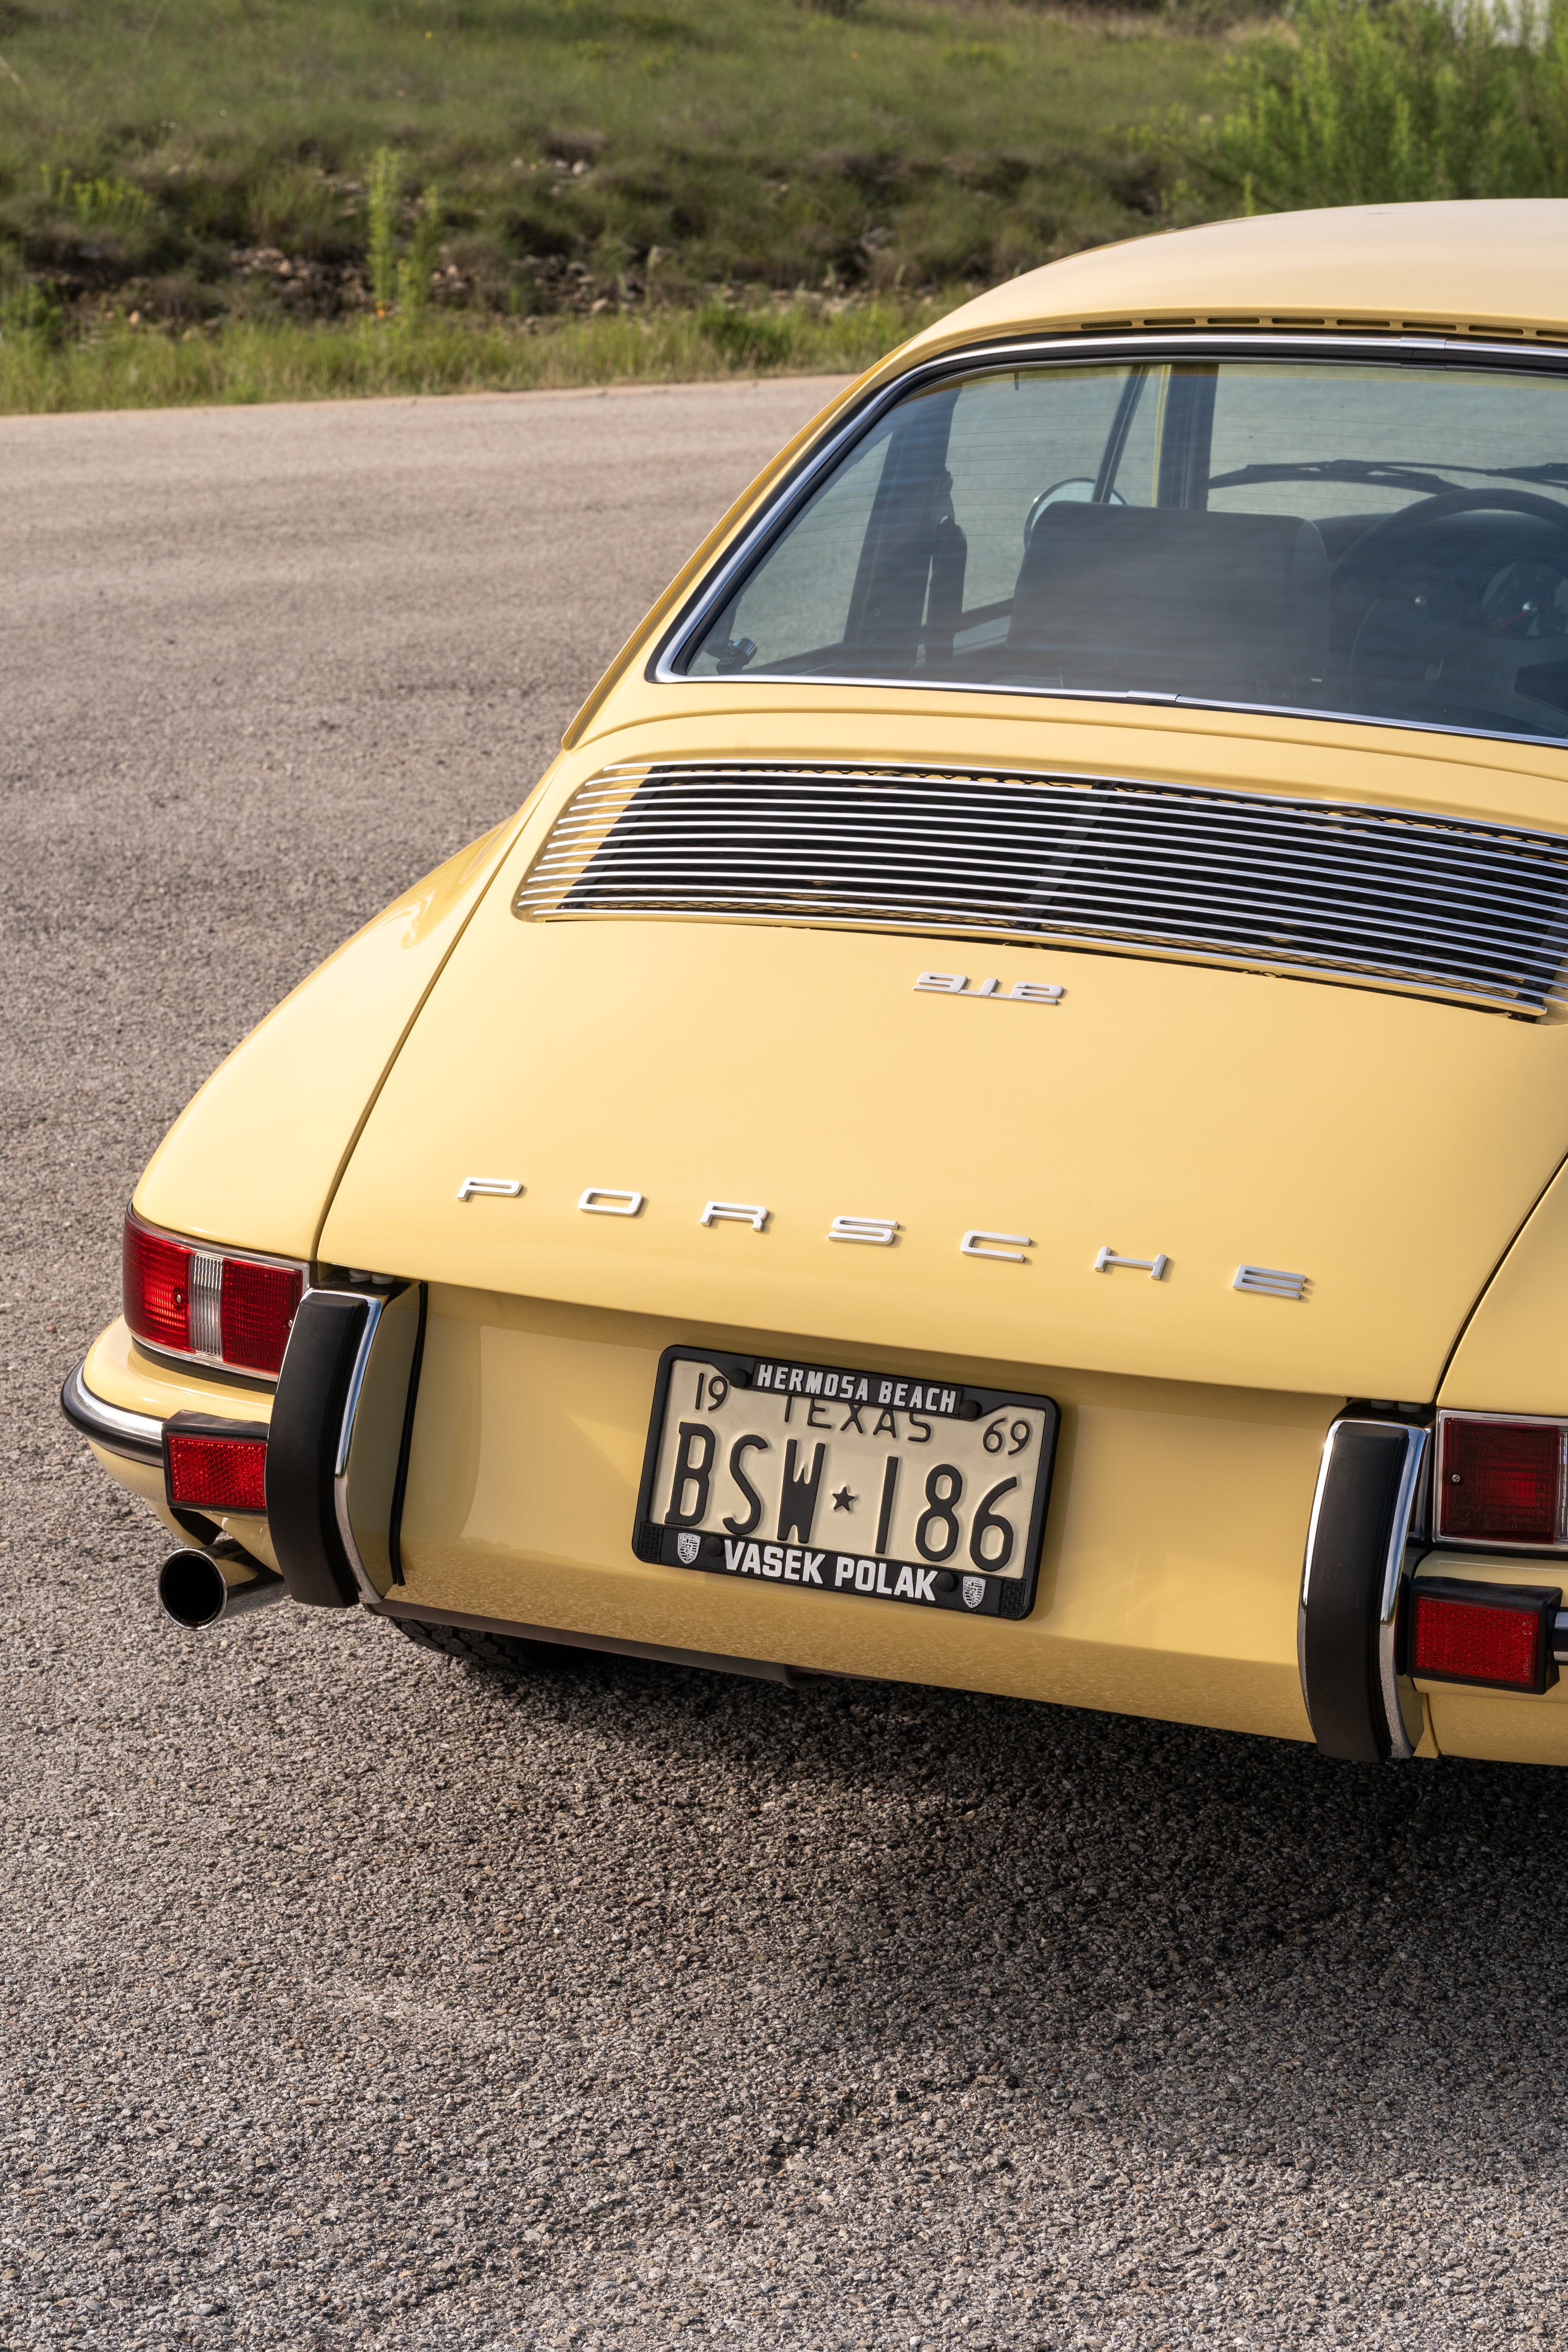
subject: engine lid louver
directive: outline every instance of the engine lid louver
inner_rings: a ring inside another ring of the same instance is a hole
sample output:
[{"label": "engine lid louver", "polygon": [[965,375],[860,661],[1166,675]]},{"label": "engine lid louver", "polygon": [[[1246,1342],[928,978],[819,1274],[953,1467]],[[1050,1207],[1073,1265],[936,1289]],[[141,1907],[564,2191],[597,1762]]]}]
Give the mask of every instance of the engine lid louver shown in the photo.
[{"label": "engine lid louver", "polygon": [[580,787],[563,810],[513,905],[528,919],[659,917],[792,924],[1095,949],[1351,982],[1531,1016],[1568,1004],[1568,836],[1386,808],[1101,779],[900,767],[696,762],[612,767]]}]

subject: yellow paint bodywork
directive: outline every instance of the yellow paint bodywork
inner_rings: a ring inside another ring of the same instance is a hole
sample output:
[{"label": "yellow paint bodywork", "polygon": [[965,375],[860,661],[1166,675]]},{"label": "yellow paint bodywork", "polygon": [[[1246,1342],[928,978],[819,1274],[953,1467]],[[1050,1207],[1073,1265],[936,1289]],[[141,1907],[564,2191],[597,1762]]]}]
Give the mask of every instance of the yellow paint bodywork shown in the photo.
[{"label": "yellow paint bodywork", "polygon": [[1557,1177],[1523,1228],[1458,1345],[1438,1400],[1451,1409],[1554,1415],[1568,1414],[1568,1172]]},{"label": "yellow paint bodywork", "polygon": [[[524,811],[359,934],[236,1052],[172,1131],[135,1196],[152,1222],[209,1239],[428,1282],[429,1320],[403,1531],[406,1602],[426,1609],[831,1671],[922,1680],[1306,1738],[1295,1640],[1303,1544],[1324,1431],[1347,1397],[1537,1412],[1568,1412],[1568,1021],[1520,1022],[1372,990],[1121,956],[755,924],[519,920],[512,897],[569,794],[608,763],[682,758],[900,761],[1168,781],[1566,829],[1563,749],[1336,721],[792,680],[648,682],[647,658],[696,580],[820,430],[820,418],[739,499],[608,670]],[[1036,1611],[1016,1626],[647,1566],[631,1551],[636,1495],[659,1350],[679,1340],[1047,1391],[1063,1407],[1062,1440]],[[1007,332],[1213,321],[1407,328],[1568,341],[1567,205],[1392,207],[1226,224],[1078,257],[980,298],[871,373],[825,416],[917,358]],[[1568,1762],[1568,1704],[1430,1687],[1423,1749]],[[411,1343],[411,1293],[394,1311],[350,1476],[360,1549],[383,1592],[397,1377]],[[89,1359],[88,1385],[112,1402],[160,1415],[190,1404],[260,1418],[256,1392],[146,1356],[115,1327]],[[1060,1006],[967,1002],[913,992],[925,966],[1063,984]],[[1236,1293],[1241,1260],[1309,1273],[1302,1304]],[[896,1249],[833,1248],[826,1226],[839,1213],[899,1219]],[[973,1225],[1029,1236],[1022,1265],[963,1258],[957,1241]],[[1550,1581],[1542,1563],[1431,1557],[1427,1571]],[[1091,1271],[1100,1245],[1172,1261],[1165,1282]],[[587,1185],[645,1192],[637,1219],[581,1215]],[[768,1230],[698,1223],[714,1197],[766,1204]],[[520,1197],[458,1199],[473,1174],[517,1179]]]},{"label": "yellow paint bodywork", "polygon": [[146,1221],[194,1237],[296,1258],[313,1256],[323,1213],[382,1077],[520,823],[515,818],[471,845],[418,883],[334,953],[243,1042],[211,1077],[162,1143],[136,1189],[134,1205]]},{"label": "yellow paint bodywork", "polygon": [[956,340],[999,333],[1215,325],[1469,333],[1568,342],[1568,265],[1564,259],[1568,201],[1506,199],[1360,206],[1257,215],[1089,250],[1017,278],[978,297],[915,339],[901,356],[945,348]]},{"label": "yellow paint bodywork", "polygon": [[[743,1328],[794,1330],[841,1348],[857,1342],[1320,1393],[1429,1400],[1474,1300],[1568,1151],[1568,1022],[1520,1023],[1377,992],[1058,949],[963,947],[963,969],[1065,984],[1060,1006],[968,1002],[914,992],[921,967],[954,965],[956,943],[775,925],[518,920],[510,904],[559,806],[595,763],[585,747],[559,764],[380,1095],[323,1227],[320,1247],[331,1260],[604,1307],[686,1311]],[[1192,740],[1163,721],[1089,728],[1056,712],[1022,723],[964,709],[963,734],[908,698],[857,726],[797,708],[773,742],[784,758],[864,757],[863,727],[892,760],[995,761],[1235,782],[1242,767],[1307,786],[1288,744]],[[1394,732],[1373,761],[1384,803],[1541,815],[1545,779],[1465,761],[1463,745],[1405,759]],[[617,758],[720,747],[718,726],[663,706]],[[1300,1306],[1245,1297],[1230,1286],[1242,1260],[1310,1272],[1313,1294]],[[837,1213],[896,1217],[903,1228],[896,1251],[844,1251],[824,1245]],[[1449,1089],[1468,1106],[1436,1150],[1412,1150],[1411,1113]],[[1029,1236],[1026,1266],[961,1258],[959,1236],[976,1226]],[[1163,1284],[1089,1275],[1100,1245],[1173,1260]],[[581,1216],[575,1203],[588,1185],[630,1187],[648,1195],[637,1221]],[[696,1225],[708,1198],[758,1202],[773,1212],[768,1233]],[[519,1201],[457,1199],[467,1173],[518,1178]],[[1355,796],[1371,779],[1319,758],[1318,791]]]},{"label": "yellow paint bodywork", "polygon": [[[1332,1400],[1110,1378],[1046,1366],[1029,1373],[1064,1406],[1057,1489],[1035,1614],[1020,1626],[748,1584],[637,1562],[629,1546],[658,1354],[677,1340],[724,1347],[799,1347],[795,1333],[762,1334],[436,1285],[432,1290],[424,1380],[403,1529],[406,1601],[424,1606],[811,1668],[1011,1693],[1303,1738],[1309,1736],[1295,1665],[1295,1596],[1300,1538]],[[857,1361],[999,1386],[1017,1381],[1017,1366],[859,1346]],[[1128,1493],[1127,1464],[1137,1461],[1139,1489]]]}]

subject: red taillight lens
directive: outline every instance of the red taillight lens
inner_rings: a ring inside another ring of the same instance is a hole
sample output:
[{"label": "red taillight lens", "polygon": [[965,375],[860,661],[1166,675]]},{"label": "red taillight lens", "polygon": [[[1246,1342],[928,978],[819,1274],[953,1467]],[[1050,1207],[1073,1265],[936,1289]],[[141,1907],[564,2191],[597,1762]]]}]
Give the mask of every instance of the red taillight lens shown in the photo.
[{"label": "red taillight lens", "polygon": [[1418,1580],[1411,1591],[1407,1670],[1412,1675],[1540,1693],[1557,1678],[1552,1654],[1555,1618],[1562,1601],[1560,1590],[1489,1587],[1459,1580]]},{"label": "red taillight lens", "polygon": [[232,1255],[159,1234],[128,1216],[123,1234],[124,1317],[133,1334],[152,1346],[195,1355],[249,1371],[278,1373],[304,1286],[300,1267]]},{"label": "red taillight lens", "polygon": [[184,1351],[190,1348],[190,1249],[127,1218],[123,1242],[123,1312],[132,1333],[152,1344]]},{"label": "red taillight lens", "polygon": [[224,1509],[259,1513],[265,1512],[266,1439],[169,1429],[166,1439],[168,1497],[173,1504],[200,1509]]},{"label": "red taillight lens", "polygon": [[1553,1546],[1562,1540],[1562,1424],[1545,1422],[1523,1422],[1444,1415],[1435,1499],[1437,1535],[1467,1541]]},{"label": "red taillight lens", "polygon": [[226,1363],[274,1373],[279,1369],[303,1286],[300,1270],[225,1256],[221,1285],[222,1353]]}]

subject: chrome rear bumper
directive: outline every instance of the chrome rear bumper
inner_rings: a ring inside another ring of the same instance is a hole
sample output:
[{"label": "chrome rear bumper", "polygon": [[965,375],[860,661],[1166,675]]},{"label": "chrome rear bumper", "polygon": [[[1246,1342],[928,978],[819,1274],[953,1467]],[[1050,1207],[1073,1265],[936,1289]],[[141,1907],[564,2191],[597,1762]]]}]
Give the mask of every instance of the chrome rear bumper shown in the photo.
[{"label": "chrome rear bumper", "polygon": [[162,1465],[163,1423],[160,1419],[111,1404],[90,1391],[83,1379],[84,1365],[79,1365],[67,1377],[60,1392],[60,1405],[65,1417],[79,1433],[106,1450],[132,1459],[156,1465]]}]

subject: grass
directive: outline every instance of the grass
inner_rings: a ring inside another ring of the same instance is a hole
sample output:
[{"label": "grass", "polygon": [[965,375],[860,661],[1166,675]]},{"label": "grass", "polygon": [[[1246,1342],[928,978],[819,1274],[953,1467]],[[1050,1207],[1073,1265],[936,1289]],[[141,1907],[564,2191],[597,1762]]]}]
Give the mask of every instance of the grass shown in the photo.
[{"label": "grass", "polygon": [[429,317],[412,329],[395,318],[331,323],[260,325],[241,319],[179,334],[133,330],[122,322],[87,335],[59,339],[15,335],[0,340],[0,413],[33,413],[473,391],[511,391],[629,383],[680,382],[767,373],[857,373],[942,312],[942,302],[874,299],[829,310],[799,303],[759,311],[660,310],[646,316],[605,315],[523,322]]},{"label": "grass", "polygon": [[860,366],[972,289],[1085,246],[1218,213],[1336,203],[1568,192],[1568,0],[1286,0],[1287,16],[1246,22],[1247,0],[1163,0],[1145,13],[980,0],[0,0],[0,407],[13,410],[584,383]]},{"label": "grass", "polygon": [[[989,0],[0,0],[0,398],[8,405],[67,405],[205,383],[211,397],[583,379],[574,373],[853,364],[940,299],[1165,219],[1174,166],[1125,124],[1206,108],[1220,82],[1224,36],[1172,15],[1063,14]],[[401,342],[361,331],[390,311],[411,331]],[[524,331],[549,320],[587,322],[553,335]]]}]

